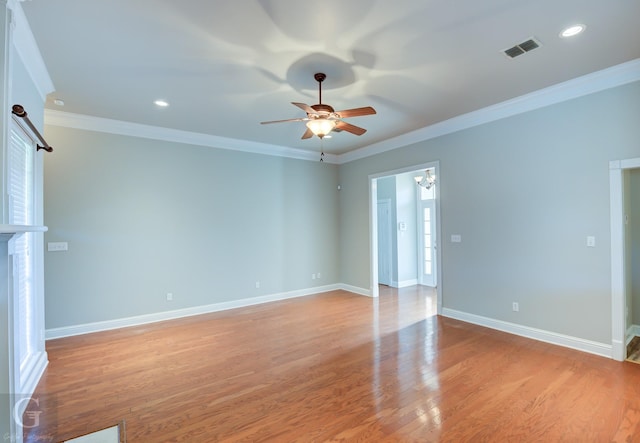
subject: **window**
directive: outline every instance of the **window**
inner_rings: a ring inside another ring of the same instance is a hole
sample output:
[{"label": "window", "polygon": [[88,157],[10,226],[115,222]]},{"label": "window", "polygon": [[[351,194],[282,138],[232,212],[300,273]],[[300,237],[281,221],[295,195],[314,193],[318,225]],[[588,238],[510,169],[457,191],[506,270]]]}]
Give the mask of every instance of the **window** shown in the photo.
[{"label": "window", "polygon": [[[34,234],[28,233],[15,238],[13,246],[14,281],[14,338],[16,342],[16,353],[15,358],[19,360],[21,372],[29,362],[29,358],[36,348],[36,322],[34,302]],[[12,120],[9,137],[9,144],[7,154],[8,170],[7,185],[9,205],[9,224],[30,225],[34,224],[34,211],[35,207],[34,192],[34,168],[35,146],[34,142],[22,129],[19,124]]]}]

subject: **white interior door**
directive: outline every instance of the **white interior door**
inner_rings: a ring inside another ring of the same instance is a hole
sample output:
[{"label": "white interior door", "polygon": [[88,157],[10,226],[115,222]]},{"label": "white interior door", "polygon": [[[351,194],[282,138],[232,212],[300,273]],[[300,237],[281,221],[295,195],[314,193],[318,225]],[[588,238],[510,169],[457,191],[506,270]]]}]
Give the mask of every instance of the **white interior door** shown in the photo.
[{"label": "white interior door", "polygon": [[378,234],[378,284],[391,285],[392,251],[391,228],[391,203],[389,199],[379,200],[377,206]]}]

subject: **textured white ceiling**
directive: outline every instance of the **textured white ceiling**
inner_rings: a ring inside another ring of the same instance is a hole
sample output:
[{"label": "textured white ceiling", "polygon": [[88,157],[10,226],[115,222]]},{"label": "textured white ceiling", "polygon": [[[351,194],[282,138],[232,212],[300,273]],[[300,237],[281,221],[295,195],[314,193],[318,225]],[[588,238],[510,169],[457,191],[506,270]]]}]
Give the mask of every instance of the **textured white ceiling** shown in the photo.
[{"label": "textured white ceiling", "polygon": [[[352,118],[347,121],[369,130],[359,137],[343,131],[324,141],[324,152],[340,154],[381,141],[613,65],[640,58],[640,0],[394,0],[326,0],[319,2],[292,0],[33,0],[21,3],[56,89],[50,96],[46,107],[75,113],[313,151],[318,151],[319,139],[300,140],[305,122],[259,125],[261,121],[304,117],[304,113],[289,102],[317,103],[317,85],[312,74],[324,71],[323,101],[338,109],[373,106],[377,115]],[[531,37],[538,38],[543,47],[510,60],[501,51]],[[585,23],[587,31],[571,40],[558,38],[563,27],[574,23]],[[167,109],[157,109],[152,102],[160,97],[171,103]],[[53,98],[64,99],[64,109],[53,105]]]}]

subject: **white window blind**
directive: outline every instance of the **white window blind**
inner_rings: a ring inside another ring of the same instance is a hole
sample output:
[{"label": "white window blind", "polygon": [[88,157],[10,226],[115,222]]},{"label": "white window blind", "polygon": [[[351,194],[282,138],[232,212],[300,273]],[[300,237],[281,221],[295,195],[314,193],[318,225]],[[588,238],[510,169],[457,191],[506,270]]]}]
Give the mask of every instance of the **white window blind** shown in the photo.
[{"label": "white window blind", "polygon": [[[23,225],[34,225],[35,200],[34,195],[34,168],[35,144],[16,122],[12,121],[7,157],[8,169],[8,180],[7,184],[9,207],[9,223]],[[36,345],[34,297],[34,285],[33,234],[27,233],[16,238],[14,245],[14,281],[15,285],[14,302],[14,330],[18,347],[17,351],[21,369],[26,365]]]}]

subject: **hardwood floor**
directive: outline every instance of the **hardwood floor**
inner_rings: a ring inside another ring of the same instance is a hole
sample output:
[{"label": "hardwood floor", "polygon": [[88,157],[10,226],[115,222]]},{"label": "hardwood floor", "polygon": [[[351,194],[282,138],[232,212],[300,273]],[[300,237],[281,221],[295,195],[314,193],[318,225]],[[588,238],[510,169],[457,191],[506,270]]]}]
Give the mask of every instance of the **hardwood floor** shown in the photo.
[{"label": "hardwood floor", "polygon": [[149,325],[48,341],[50,364],[33,397],[39,401],[40,426],[25,431],[26,442],[60,441],[126,421],[127,442],[301,442],[348,441],[371,442],[530,442],[599,442],[640,440],[640,365],[611,360],[435,316],[435,300],[430,288],[415,287],[399,290],[383,289],[378,300],[340,291]]}]

